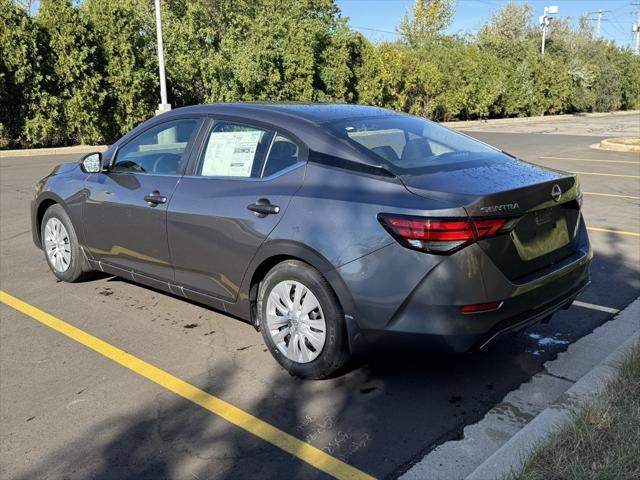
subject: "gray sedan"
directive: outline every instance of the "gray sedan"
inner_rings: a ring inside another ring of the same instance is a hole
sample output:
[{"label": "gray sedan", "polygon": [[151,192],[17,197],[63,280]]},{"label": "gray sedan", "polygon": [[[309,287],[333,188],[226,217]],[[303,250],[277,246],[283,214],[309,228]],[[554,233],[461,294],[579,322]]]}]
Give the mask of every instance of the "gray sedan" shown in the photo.
[{"label": "gray sedan", "polygon": [[219,104],[180,108],[150,119],[123,136],[105,152],[86,155],[80,163],[62,164],[37,184],[31,212],[34,243],[41,248],[54,275],[63,281],[76,282],[96,271],[106,272],[207,305],[255,325],[275,359],[291,373],[304,378],[323,378],[338,372],[352,355],[373,350],[465,351],[483,348],[506,332],[518,331],[567,307],[589,283],[590,246],[581,212],[582,197],[576,176],[526,163],[499,150],[420,118],[366,106],[303,104]]}]

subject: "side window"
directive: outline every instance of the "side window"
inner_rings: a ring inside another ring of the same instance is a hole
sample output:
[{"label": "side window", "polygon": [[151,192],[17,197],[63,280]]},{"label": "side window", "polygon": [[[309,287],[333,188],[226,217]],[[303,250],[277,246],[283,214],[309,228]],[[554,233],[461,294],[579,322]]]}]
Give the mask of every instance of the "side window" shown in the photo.
[{"label": "side window", "polygon": [[264,171],[262,176],[265,177],[272,175],[298,162],[299,158],[299,148],[297,144],[282,135],[278,134],[275,138],[271,147],[265,166]]},{"label": "side window", "polygon": [[198,121],[194,119],[184,119],[163,123],[146,131],[119,149],[111,170],[115,172],[149,173],[159,175],[171,175],[179,172],[182,162],[187,160],[183,158],[187,146],[195,132]]},{"label": "side window", "polygon": [[258,128],[226,121],[221,121],[215,123],[207,141],[198,169],[197,174],[203,176],[256,178],[260,177],[265,156],[272,139],[273,132]]}]

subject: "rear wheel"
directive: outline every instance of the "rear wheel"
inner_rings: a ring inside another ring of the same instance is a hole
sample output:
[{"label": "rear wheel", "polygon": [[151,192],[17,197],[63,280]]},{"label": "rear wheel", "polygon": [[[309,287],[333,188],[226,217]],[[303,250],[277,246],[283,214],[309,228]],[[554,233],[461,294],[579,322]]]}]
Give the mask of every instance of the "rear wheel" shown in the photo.
[{"label": "rear wheel", "polygon": [[41,244],[48,264],[52,272],[58,279],[68,282],[75,282],[87,277],[91,270],[85,257],[79,246],[78,240],[68,215],[60,205],[56,204],[48,208],[44,215],[41,226]]},{"label": "rear wheel", "polygon": [[344,315],[337,299],[327,282],[317,270],[302,262],[294,260],[288,260],[277,265],[269,272],[261,284],[258,295],[258,308],[259,322],[264,340],[271,353],[282,366],[293,375],[304,378],[317,379],[326,378],[342,367],[349,358],[344,323]]}]

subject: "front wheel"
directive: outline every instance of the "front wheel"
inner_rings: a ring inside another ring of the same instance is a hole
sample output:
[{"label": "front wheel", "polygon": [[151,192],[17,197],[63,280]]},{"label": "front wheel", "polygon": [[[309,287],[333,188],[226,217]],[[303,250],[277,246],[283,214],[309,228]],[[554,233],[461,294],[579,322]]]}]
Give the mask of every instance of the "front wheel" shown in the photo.
[{"label": "front wheel", "polygon": [[91,269],[80,248],[77,237],[67,213],[60,205],[56,204],[48,208],[44,215],[41,226],[41,243],[48,265],[55,276],[62,281],[75,282],[87,277],[91,271]]},{"label": "front wheel", "polygon": [[289,260],[276,265],[267,275],[260,286],[258,297],[258,307],[259,323],[265,343],[273,356],[291,374],[302,378],[317,379],[326,378],[341,368],[349,358],[343,312],[335,295],[326,281],[319,272],[303,262],[293,260]]}]

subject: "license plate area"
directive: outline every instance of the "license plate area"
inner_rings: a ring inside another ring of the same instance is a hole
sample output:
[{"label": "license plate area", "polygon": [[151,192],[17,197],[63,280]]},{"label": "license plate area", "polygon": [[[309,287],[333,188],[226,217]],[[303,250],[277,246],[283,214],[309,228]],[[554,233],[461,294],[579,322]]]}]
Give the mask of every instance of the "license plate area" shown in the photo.
[{"label": "license plate area", "polygon": [[535,259],[567,245],[570,241],[569,229],[567,224],[567,220],[561,208],[554,207],[533,212],[527,215],[518,223],[517,227],[512,233],[512,237],[514,244],[521,259],[527,261]]}]

